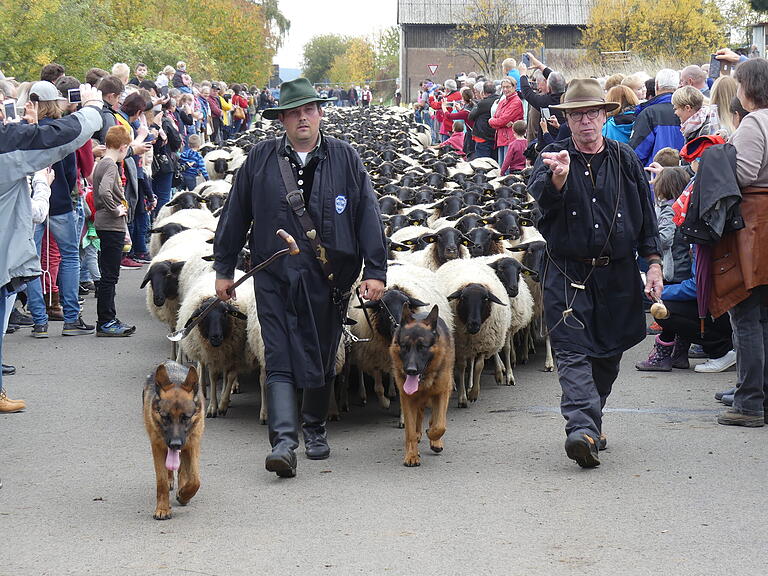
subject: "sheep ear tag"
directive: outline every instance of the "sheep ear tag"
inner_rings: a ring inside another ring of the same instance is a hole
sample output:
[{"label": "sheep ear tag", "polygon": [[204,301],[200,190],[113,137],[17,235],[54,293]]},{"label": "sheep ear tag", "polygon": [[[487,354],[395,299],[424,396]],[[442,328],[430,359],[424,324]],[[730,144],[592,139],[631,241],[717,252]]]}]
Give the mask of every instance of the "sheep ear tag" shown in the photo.
[{"label": "sheep ear tag", "polygon": [[342,214],[346,208],[347,204],[347,199],[344,195],[340,195],[335,198],[335,207],[337,214]]}]

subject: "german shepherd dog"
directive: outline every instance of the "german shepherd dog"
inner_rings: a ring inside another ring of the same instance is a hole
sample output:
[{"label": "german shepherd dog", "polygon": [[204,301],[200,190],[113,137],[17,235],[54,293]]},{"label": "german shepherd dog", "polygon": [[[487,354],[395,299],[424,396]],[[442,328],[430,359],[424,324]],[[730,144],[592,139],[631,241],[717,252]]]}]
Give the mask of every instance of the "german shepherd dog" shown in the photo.
[{"label": "german shepherd dog", "polygon": [[156,477],[157,504],[153,517],[157,520],[171,519],[171,509],[168,492],[174,488],[174,472],[178,470],[178,482],[177,501],[184,507],[200,488],[199,464],[200,444],[204,429],[205,414],[203,394],[199,392],[198,373],[194,367],[188,367],[173,361],[167,361],[157,367],[154,374],[148,377],[143,393],[143,409],[144,423],[150,440]]},{"label": "german shepherd dog", "polygon": [[434,306],[428,315],[420,314],[414,315],[407,303],[403,308],[400,325],[394,334],[390,349],[393,373],[399,393],[405,425],[405,448],[404,465],[410,467],[421,465],[418,447],[421,437],[422,423],[425,407],[429,404],[432,409],[427,433],[432,451],[438,453],[443,450],[442,438],[446,429],[446,415],[453,386],[454,346],[452,336],[445,323],[439,316],[438,306]]}]

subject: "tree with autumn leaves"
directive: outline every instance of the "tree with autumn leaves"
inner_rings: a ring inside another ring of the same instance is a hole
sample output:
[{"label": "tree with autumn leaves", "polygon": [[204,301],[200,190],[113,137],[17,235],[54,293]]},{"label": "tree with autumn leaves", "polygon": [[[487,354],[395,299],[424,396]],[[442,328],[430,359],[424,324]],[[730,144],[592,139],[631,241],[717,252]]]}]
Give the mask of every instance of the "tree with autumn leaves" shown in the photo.
[{"label": "tree with autumn leaves", "polygon": [[644,0],[597,0],[592,9],[583,40],[584,47],[596,52],[629,51],[643,57],[654,57],[660,55],[675,57],[681,61],[690,61],[703,58],[715,50],[725,45],[725,21],[717,4],[712,0],[658,0],[651,2]]},{"label": "tree with autumn leaves", "polygon": [[0,66],[6,74],[25,79],[36,79],[42,66],[53,61],[63,64],[68,72],[82,78],[90,67],[110,68],[117,61],[133,64],[142,60],[155,73],[179,60],[185,60],[192,77],[264,83],[270,75],[272,59],[291,23],[279,12],[278,0],[0,0]]},{"label": "tree with autumn leaves", "polygon": [[370,37],[358,36],[349,37],[336,34],[329,34],[314,36],[305,44],[303,54],[302,73],[313,83],[329,83],[343,85],[353,84],[358,85],[369,83],[374,91],[384,94],[394,93],[395,81],[399,71],[399,58],[400,42],[399,29],[392,26]]}]

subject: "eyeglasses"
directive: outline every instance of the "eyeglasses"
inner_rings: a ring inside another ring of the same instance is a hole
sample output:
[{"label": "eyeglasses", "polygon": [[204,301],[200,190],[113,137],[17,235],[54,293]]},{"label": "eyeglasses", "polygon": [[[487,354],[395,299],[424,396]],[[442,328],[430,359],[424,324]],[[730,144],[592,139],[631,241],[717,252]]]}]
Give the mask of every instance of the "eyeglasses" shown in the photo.
[{"label": "eyeglasses", "polygon": [[601,108],[596,109],[592,109],[585,111],[578,111],[569,113],[567,116],[577,122],[581,121],[584,116],[586,115],[588,119],[593,120],[597,118],[602,110]]}]

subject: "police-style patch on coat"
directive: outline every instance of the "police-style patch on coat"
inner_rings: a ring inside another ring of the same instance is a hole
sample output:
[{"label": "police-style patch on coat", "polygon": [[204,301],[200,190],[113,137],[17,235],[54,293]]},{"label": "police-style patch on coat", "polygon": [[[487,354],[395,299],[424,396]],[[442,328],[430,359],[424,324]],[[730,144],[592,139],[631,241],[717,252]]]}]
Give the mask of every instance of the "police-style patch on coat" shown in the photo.
[{"label": "police-style patch on coat", "polygon": [[342,214],[347,206],[347,201],[346,197],[342,195],[338,195],[335,199],[335,209],[338,214]]}]

